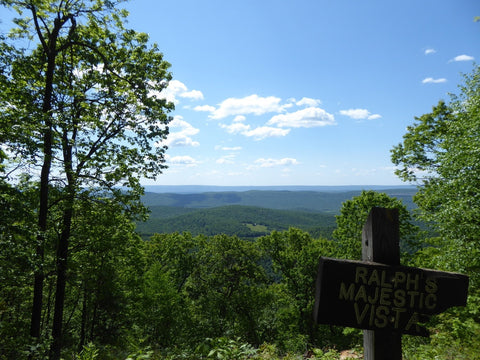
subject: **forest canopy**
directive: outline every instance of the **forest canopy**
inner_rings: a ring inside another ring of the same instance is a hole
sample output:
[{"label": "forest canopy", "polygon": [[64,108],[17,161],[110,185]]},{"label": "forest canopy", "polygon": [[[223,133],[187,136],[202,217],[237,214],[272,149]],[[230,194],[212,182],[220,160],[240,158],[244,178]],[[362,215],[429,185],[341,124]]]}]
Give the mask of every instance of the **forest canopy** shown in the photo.
[{"label": "forest canopy", "polygon": [[[405,359],[478,359],[480,344],[480,107],[480,67],[476,66],[449,101],[441,101],[428,113],[415,118],[400,143],[392,148],[392,160],[402,181],[419,183],[418,191],[414,198],[419,210],[413,214],[402,202],[383,193],[365,191],[342,204],[333,232],[315,229],[316,235],[282,223],[270,232],[249,217],[247,222],[260,235],[243,240],[238,234],[191,234],[186,223],[184,232],[155,233],[148,239],[141,238],[135,225],[149,215],[142,201],[141,179],[153,179],[164,171],[170,112],[175,108],[162,94],[172,77],[170,66],[159,49],[145,34],[125,27],[127,12],[121,9],[122,0],[30,1],[0,0],[0,5],[17,13],[11,32],[0,37],[0,359],[276,359],[298,359],[305,353],[319,359],[339,358],[339,350],[349,349],[361,354],[361,331],[314,324],[312,317],[316,271],[319,256],[358,259],[362,225],[373,205],[399,209],[403,256],[402,264],[459,272],[471,277],[468,304],[463,310],[455,308],[433,318],[427,325],[432,335],[429,339],[405,338],[403,350]],[[417,222],[428,225],[431,231],[421,232]],[[308,226],[310,217],[297,214]]]}]

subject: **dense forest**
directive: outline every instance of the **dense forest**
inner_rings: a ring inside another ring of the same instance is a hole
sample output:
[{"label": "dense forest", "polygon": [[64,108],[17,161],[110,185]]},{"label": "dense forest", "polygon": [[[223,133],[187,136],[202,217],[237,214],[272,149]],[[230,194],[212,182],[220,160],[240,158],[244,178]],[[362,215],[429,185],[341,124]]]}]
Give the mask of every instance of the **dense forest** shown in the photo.
[{"label": "dense forest", "polygon": [[[330,237],[335,225],[335,219],[334,215],[301,211],[276,210],[249,206],[232,205],[207,209],[196,210],[188,209],[185,214],[163,218],[155,217],[160,211],[162,214],[169,213],[170,207],[152,208],[149,219],[137,225],[137,230],[143,238],[147,238],[155,233],[168,233],[188,231],[194,236],[203,234],[209,236],[218,234],[235,235],[243,239],[254,239],[260,236],[268,234],[275,230],[283,231],[293,227],[309,232],[313,236],[319,236]],[[174,213],[181,212],[174,209]]]},{"label": "dense forest", "polygon": [[[11,35],[0,34],[0,359],[172,359],[338,359],[346,349],[352,357],[362,353],[362,330],[314,324],[312,315],[317,264],[320,256],[361,260],[361,232],[371,207],[398,208],[402,264],[462,273],[470,277],[467,307],[453,308],[428,320],[430,338],[403,336],[404,359],[480,359],[480,67],[476,66],[449,102],[441,101],[429,113],[416,117],[399,144],[392,148],[391,158],[400,179],[420,185],[413,197],[415,207],[386,192],[365,191],[343,200],[335,215],[312,211],[307,200],[295,204],[295,210],[282,208],[268,209],[238,200],[237,205],[200,210],[188,205],[224,196],[208,194],[178,197],[169,205],[170,216],[160,219],[166,209],[143,201],[144,191],[140,179],[153,179],[164,170],[168,125],[173,105],[158,95],[173,77],[157,45],[150,43],[147,35],[125,28],[127,14],[116,6],[122,1],[0,1],[1,5],[19,13]],[[200,224],[191,232],[179,230],[187,216]],[[430,232],[418,227],[418,222],[429,225]],[[270,199],[281,204],[287,195]],[[214,226],[223,222],[229,233]],[[154,216],[148,224],[148,207]],[[229,200],[241,194],[228,194]]]}]

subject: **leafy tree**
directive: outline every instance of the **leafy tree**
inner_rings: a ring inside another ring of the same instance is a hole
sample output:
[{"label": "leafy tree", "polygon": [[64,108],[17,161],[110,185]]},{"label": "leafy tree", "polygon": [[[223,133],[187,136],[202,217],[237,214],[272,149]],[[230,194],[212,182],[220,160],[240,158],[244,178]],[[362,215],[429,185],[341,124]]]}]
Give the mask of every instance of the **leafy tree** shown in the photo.
[{"label": "leafy tree", "polygon": [[126,337],[125,331],[132,323],[129,317],[129,303],[137,300],[132,294],[138,286],[139,273],[141,269],[140,262],[142,242],[135,232],[135,227],[128,212],[123,211],[122,206],[113,199],[107,197],[92,204],[89,196],[83,193],[76,203],[76,216],[72,232],[71,253],[68,281],[69,290],[66,295],[66,311],[68,318],[65,327],[65,332],[69,334],[68,339],[71,347],[77,346],[81,350],[86,343],[93,342],[99,344],[120,345]]},{"label": "leafy tree", "polygon": [[362,252],[362,231],[372,207],[397,208],[399,213],[401,248],[405,251],[414,252],[417,248],[416,240],[416,235],[418,228],[413,224],[411,216],[405,205],[401,201],[391,197],[386,194],[373,191],[363,191],[360,195],[344,202],[340,210],[340,215],[336,216],[337,228],[333,231],[333,236],[338,242],[338,251],[337,256],[341,258],[361,260]]},{"label": "leafy tree", "polygon": [[[307,233],[291,227],[288,231],[280,232],[275,231],[271,234],[258,239],[259,245],[271,261],[276,276],[280,283],[274,286],[277,297],[278,314],[276,317],[283,318],[284,324],[276,324],[285,337],[304,337],[312,343],[316,341],[312,315],[314,300],[314,292],[318,263],[320,256],[332,256],[334,249],[334,244],[330,241],[323,239],[314,239]],[[283,340],[288,342],[288,338]]]},{"label": "leafy tree", "polygon": [[31,271],[33,267],[34,239],[30,229],[35,226],[34,215],[32,211],[32,201],[31,192],[24,188],[19,184],[15,187],[11,186],[0,177],[0,285],[0,347],[2,355],[6,358],[21,358],[21,354],[28,336],[28,330],[30,306],[29,300],[31,292],[31,287],[24,285],[31,283]]},{"label": "leafy tree", "polygon": [[[42,313],[44,271],[42,264],[49,243],[55,244],[56,278],[55,302],[52,331],[51,359],[59,359],[62,345],[62,332],[70,242],[75,222],[75,203],[86,187],[102,189],[118,201],[140,210],[132,201],[139,198],[142,191],[139,184],[139,177],[153,178],[163,170],[165,146],[161,145],[168,133],[169,117],[165,114],[174,107],[159,95],[167,85],[170,78],[168,67],[156,45],[149,45],[148,36],[125,28],[123,24],[127,13],[117,7],[123,1],[16,1],[2,0],[0,4],[16,10],[21,17],[15,20],[17,26],[12,32],[12,36],[33,41],[34,49],[18,48],[12,53],[10,44],[2,43],[0,59],[5,62],[0,67],[3,71],[0,103],[2,123],[10,124],[11,129],[5,141],[11,159],[18,159],[21,166],[13,175],[25,173],[38,181],[37,257],[40,264],[35,271],[31,335],[38,338],[41,334],[40,322]],[[114,187],[121,185],[131,192],[122,191]],[[11,45],[19,44],[12,38]]]},{"label": "leafy tree", "polygon": [[251,343],[256,344],[260,343],[259,319],[261,319],[262,311],[269,299],[265,291],[267,283],[266,273],[260,262],[261,254],[253,242],[242,240],[234,236],[218,235],[210,238],[198,237],[198,247],[197,261],[192,273],[185,285],[185,290],[192,302],[193,308],[194,320],[201,330],[202,337],[218,337],[227,335],[234,336],[241,336]]},{"label": "leafy tree", "polygon": [[156,234],[149,240],[145,242],[143,247],[141,285],[132,315],[139,330],[138,338],[143,338],[152,346],[168,347],[172,344],[185,344],[191,342],[191,337],[196,336],[192,331],[193,325],[189,299],[185,289],[186,284],[198,262],[197,254],[199,250],[199,238],[193,238],[190,233]]},{"label": "leafy tree", "polygon": [[464,273],[470,275],[469,296],[466,307],[461,309],[452,309],[438,316],[436,322],[432,324],[435,334],[430,343],[422,346],[434,356],[438,353],[461,352],[468,357],[470,353],[478,353],[478,335],[480,331],[479,303],[480,267],[480,249],[479,245],[480,221],[480,137],[480,67],[476,65],[471,73],[464,76],[464,83],[460,85],[458,95],[452,94],[449,102],[441,101],[428,113],[416,118],[414,124],[408,127],[402,142],[392,149],[392,162],[399,167],[396,172],[401,179],[420,183],[418,192],[414,199],[418,206],[420,218],[432,224],[439,236],[428,239],[430,245],[419,252],[416,258],[417,265]]},{"label": "leafy tree", "polygon": [[443,264],[437,264],[445,269],[463,272],[471,275],[471,285],[478,287],[480,270],[480,251],[478,236],[480,229],[480,157],[480,66],[475,66],[473,72],[465,77],[465,83],[461,85],[459,95],[451,95],[451,100],[448,104],[443,101],[434,106],[432,112],[416,118],[414,125],[408,127],[402,143],[392,148],[392,162],[398,166],[397,175],[405,181],[417,181],[421,185],[414,199],[419,206],[421,218],[433,224],[440,236],[433,245],[441,247]]}]

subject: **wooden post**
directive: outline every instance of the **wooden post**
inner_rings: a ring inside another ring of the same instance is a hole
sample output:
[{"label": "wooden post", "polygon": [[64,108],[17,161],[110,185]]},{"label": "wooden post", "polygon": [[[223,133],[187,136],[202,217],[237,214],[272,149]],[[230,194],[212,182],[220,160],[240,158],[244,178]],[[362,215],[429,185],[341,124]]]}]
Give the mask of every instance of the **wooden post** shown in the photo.
[{"label": "wooden post", "polygon": [[466,275],[400,265],[399,234],[399,211],[394,209],[373,208],[363,229],[362,238],[362,261],[346,260],[321,257],[319,261],[315,291],[315,304],[313,314],[316,323],[353,327],[364,329],[364,360],[402,360],[401,337],[403,333],[418,336],[429,336],[428,331],[422,324],[428,320],[429,316],[439,314],[453,306],[466,306],[469,280]]},{"label": "wooden post", "polygon": [[[362,260],[365,261],[381,263],[388,265],[400,265],[399,236],[399,216],[398,209],[387,209],[374,207],[371,211],[362,232]],[[364,360],[402,360],[401,333],[389,331],[364,330]]]}]

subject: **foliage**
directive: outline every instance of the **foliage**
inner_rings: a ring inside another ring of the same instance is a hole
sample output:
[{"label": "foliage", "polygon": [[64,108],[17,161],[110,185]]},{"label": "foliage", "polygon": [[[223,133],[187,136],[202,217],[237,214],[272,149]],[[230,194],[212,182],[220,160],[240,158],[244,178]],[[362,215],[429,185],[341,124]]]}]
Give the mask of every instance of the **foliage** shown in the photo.
[{"label": "foliage", "polygon": [[422,185],[414,199],[419,207],[421,218],[433,224],[440,236],[442,251],[443,269],[462,272],[471,275],[471,286],[478,288],[480,271],[478,237],[480,226],[477,220],[480,216],[480,141],[480,66],[475,66],[473,72],[465,77],[465,83],[460,86],[460,94],[451,96],[451,100],[448,104],[441,100],[429,113],[415,119],[414,125],[408,127],[402,143],[392,149],[392,161],[399,166],[397,173],[402,179],[409,181],[419,181]]},{"label": "foliage", "polygon": [[438,236],[426,239],[428,246],[419,251],[415,259],[416,265],[468,274],[470,278],[468,303],[466,308],[451,310],[438,316],[436,321],[430,324],[434,334],[430,342],[421,345],[418,352],[408,355],[413,359],[428,357],[441,359],[454,358],[477,358],[480,345],[477,340],[480,328],[479,306],[480,264],[479,240],[480,224],[477,220],[480,216],[480,140],[480,67],[475,65],[471,74],[466,75],[458,95],[452,95],[449,103],[442,101],[432,108],[432,112],[415,118],[415,123],[408,127],[402,142],[392,149],[392,161],[398,166],[397,175],[405,181],[417,181],[421,185],[414,199],[419,208],[418,214],[423,221],[428,222],[437,232]]},{"label": "foliage", "polygon": [[221,337],[223,338],[211,339],[207,339],[211,344],[212,349],[208,352],[207,359],[230,360],[239,360],[253,357],[257,352],[257,350],[247,343],[241,343],[240,338],[234,339],[230,339]]},{"label": "foliage", "polygon": [[76,359],[81,360],[94,360],[98,358],[99,352],[99,351],[93,343],[89,343],[85,345],[84,345],[82,350],[76,358]]},{"label": "foliage", "polygon": [[294,227],[311,232],[315,229],[329,237],[334,226],[334,216],[330,214],[289,210],[279,210],[247,206],[232,205],[206,209],[190,209],[185,213],[174,216],[179,212],[178,208],[163,207],[159,208],[153,207],[149,218],[146,222],[138,224],[138,230],[143,236],[155,233],[170,233],[188,231],[194,236],[201,235],[212,236],[218,234],[234,235],[246,239],[253,239],[268,234],[274,230],[281,231],[286,230],[290,227]]},{"label": "foliage", "polygon": [[276,276],[281,279],[276,292],[276,296],[281,306],[277,309],[278,317],[281,321],[278,325],[284,338],[284,346],[288,348],[287,344],[295,343],[300,347],[304,344],[316,342],[316,331],[311,314],[313,310],[315,281],[318,262],[320,256],[331,256],[334,251],[333,243],[324,239],[313,239],[309,234],[295,228],[291,228],[283,233],[275,232],[258,240],[260,246],[271,260]]},{"label": "foliage", "polygon": [[[303,191],[299,198],[288,192],[256,192],[165,196],[172,206],[201,206],[234,202],[236,206],[187,213],[185,209],[164,216],[166,222],[150,223],[163,231],[143,241],[136,232],[135,223],[142,223],[146,215],[139,178],[153,178],[165,168],[163,141],[168,134],[168,112],[174,108],[161,95],[172,75],[156,44],[150,44],[147,35],[125,28],[126,12],[118,8],[122,0],[60,1],[26,1],[0,0],[0,5],[18,11],[10,37],[0,35],[0,261],[0,359],[172,359],[303,359],[339,359],[339,350],[359,346],[359,331],[314,325],[312,320],[313,292],[319,256],[359,257],[361,231],[371,206],[399,208],[402,243],[412,265],[465,272],[472,278],[467,308],[450,310],[430,320],[431,339],[406,338],[404,358],[478,358],[480,331],[479,254],[480,178],[480,67],[476,67],[450,103],[440,102],[431,113],[416,119],[416,124],[408,128],[403,142],[392,150],[392,160],[399,166],[397,174],[405,180],[422,182],[416,198],[422,220],[431,223],[438,232],[420,245],[406,204],[385,194],[366,191],[346,201],[346,193],[331,195]],[[345,201],[337,218],[336,243],[318,235],[330,233],[333,217],[311,211],[328,211]],[[293,211],[274,211],[257,207],[267,204],[278,209],[286,206]],[[192,219],[196,222],[195,232],[181,232]],[[319,209],[319,199],[324,199],[328,209]],[[166,210],[152,207],[153,214]]]},{"label": "foliage", "polygon": [[[128,221],[143,215],[144,209],[139,200],[142,190],[139,184],[139,177],[154,178],[164,169],[164,153],[166,148],[162,143],[168,133],[167,125],[170,118],[165,114],[173,108],[160,94],[170,79],[169,66],[155,44],[149,44],[148,35],[124,28],[126,12],[116,7],[123,1],[69,1],[53,2],[44,0],[32,2],[6,0],[0,2],[2,6],[15,10],[19,14],[9,38],[1,37],[0,52],[0,100],[2,139],[2,170],[7,175],[4,180],[11,183],[26,182],[34,189],[35,199],[32,203],[37,225],[31,232],[36,238],[33,295],[30,335],[39,339],[52,331],[50,359],[59,359],[63,345],[70,343],[76,336],[71,334],[68,328],[78,312],[65,313],[70,307],[69,301],[78,302],[80,291],[67,291],[70,263],[75,247],[82,221],[80,211],[86,202],[93,203],[112,200],[121,206],[115,208],[116,213],[126,215]],[[91,300],[85,291],[84,303],[93,302],[97,304],[103,300]],[[32,48],[22,48],[21,43],[26,40],[32,44]],[[82,326],[79,337],[82,346],[85,330]],[[44,294],[45,285],[48,293]]]},{"label": "foliage", "polygon": [[417,249],[416,236],[418,229],[413,223],[410,213],[402,202],[383,193],[372,191],[363,191],[360,195],[344,202],[340,210],[340,215],[336,216],[337,227],[333,233],[334,239],[338,241],[338,251],[337,256],[341,258],[361,260],[361,256],[362,230],[372,207],[395,208],[399,210],[399,215],[401,248],[406,252],[414,253]]}]

